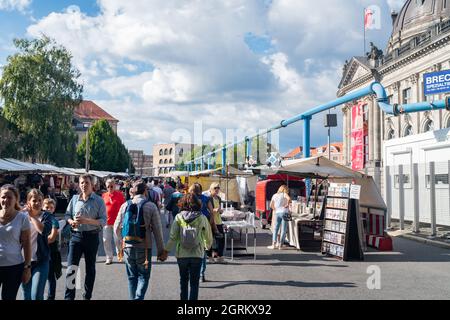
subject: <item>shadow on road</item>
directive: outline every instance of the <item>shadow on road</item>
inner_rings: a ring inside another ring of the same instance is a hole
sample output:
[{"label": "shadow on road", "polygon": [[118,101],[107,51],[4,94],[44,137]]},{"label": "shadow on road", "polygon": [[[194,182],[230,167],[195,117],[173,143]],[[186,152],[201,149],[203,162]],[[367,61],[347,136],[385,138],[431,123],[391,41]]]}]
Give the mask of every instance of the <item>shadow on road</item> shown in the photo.
[{"label": "shadow on road", "polygon": [[335,288],[339,287],[344,288],[352,288],[357,287],[354,283],[344,282],[328,282],[324,283],[318,282],[312,282],[290,281],[281,282],[275,281],[253,280],[246,280],[244,281],[209,281],[209,283],[223,283],[223,285],[203,287],[210,289],[222,289],[235,286],[248,285],[278,286],[298,287],[309,288],[324,288],[326,287],[331,288]]}]

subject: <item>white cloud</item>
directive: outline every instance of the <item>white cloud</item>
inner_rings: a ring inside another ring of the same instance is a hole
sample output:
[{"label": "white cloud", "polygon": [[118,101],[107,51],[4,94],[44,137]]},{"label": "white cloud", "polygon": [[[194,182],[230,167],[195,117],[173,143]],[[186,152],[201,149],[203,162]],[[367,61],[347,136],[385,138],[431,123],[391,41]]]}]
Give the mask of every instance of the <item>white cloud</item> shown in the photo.
[{"label": "white cloud", "polygon": [[0,10],[5,10],[10,11],[14,10],[23,11],[31,5],[32,0],[0,0]]},{"label": "white cloud", "polygon": [[401,8],[402,8],[405,3],[406,0],[387,0],[387,2],[391,10],[396,10],[394,11],[399,12]]},{"label": "white cloud", "polygon": [[[343,61],[361,52],[362,44],[361,10],[364,0],[341,1],[333,0],[300,1],[296,0],[275,0],[265,4],[258,0],[197,1],[160,0],[146,1],[98,0],[101,11],[97,16],[88,16],[73,5],[61,13],[52,13],[27,28],[30,36],[39,36],[42,32],[54,38],[73,53],[75,63],[83,74],[86,92],[85,97],[94,100],[119,120],[119,133],[129,147],[142,146],[148,151],[153,143],[169,141],[173,130],[180,128],[192,128],[195,120],[202,119],[207,126],[220,129],[257,127],[262,128],[272,126],[282,120],[335,97]],[[275,52],[263,57],[251,52],[243,39],[247,33],[268,35],[272,40]],[[372,0],[385,5],[384,0]]]}]

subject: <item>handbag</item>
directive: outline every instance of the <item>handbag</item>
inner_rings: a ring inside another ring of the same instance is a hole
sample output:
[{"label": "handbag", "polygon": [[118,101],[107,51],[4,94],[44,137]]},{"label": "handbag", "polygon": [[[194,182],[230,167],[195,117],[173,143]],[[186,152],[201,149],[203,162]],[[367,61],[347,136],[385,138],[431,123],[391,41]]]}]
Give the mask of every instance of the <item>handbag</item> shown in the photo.
[{"label": "handbag", "polygon": [[292,214],[288,211],[284,213],[283,216],[283,220],[287,222],[290,221],[292,221]]}]

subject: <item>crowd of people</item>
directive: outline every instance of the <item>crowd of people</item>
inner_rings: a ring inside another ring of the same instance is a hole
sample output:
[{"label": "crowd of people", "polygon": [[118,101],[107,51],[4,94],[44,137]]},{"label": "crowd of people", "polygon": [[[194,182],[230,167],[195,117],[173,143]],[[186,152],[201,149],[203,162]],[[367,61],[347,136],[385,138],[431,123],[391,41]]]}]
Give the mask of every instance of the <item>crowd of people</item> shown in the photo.
[{"label": "crowd of people", "polygon": [[[76,294],[75,281],[81,257],[85,259],[85,277],[83,299],[91,300],[95,283],[97,253],[102,234],[106,258],[105,265],[112,265],[115,253],[119,262],[124,262],[128,283],[129,299],[134,300],[143,300],[149,284],[151,269],[152,246],[155,241],[157,260],[164,262],[173,250],[178,263],[180,279],[180,300],[198,300],[199,281],[206,281],[206,263],[224,263],[223,253],[225,244],[219,183],[213,183],[205,193],[199,183],[194,184],[188,189],[181,182],[165,181],[161,186],[159,181],[137,180],[118,185],[114,179],[106,180],[106,191],[100,195],[94,192],[94,181],[92,176],[86,174],[79,177],[78,192],[73,192],[64,217],[70,231],[70,241],[68,247],[64,300],[74,300]],[[0,187],[0,278],[1,296],[3,300],[15,300],[21,285],[24,300],[43,300],[47,283],[48,287],[47,300],[56,299],[56,282],[62,275],[62,265],[58,242],[59,223],[54,215],[57,202],[47,197],[36,187],[28,192],[25,205],[21,207],[19,190],[13,185],[7,184]],[[164,243],[163,228],[170,229],[168,242]]]}]

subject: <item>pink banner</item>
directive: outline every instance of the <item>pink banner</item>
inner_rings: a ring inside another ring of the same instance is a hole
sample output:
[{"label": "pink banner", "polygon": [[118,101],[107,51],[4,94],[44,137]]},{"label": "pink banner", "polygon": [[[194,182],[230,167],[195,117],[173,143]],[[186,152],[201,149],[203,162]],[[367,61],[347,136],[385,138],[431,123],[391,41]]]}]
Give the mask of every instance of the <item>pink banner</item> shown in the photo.
[{"label": "pink banner", "polygon": [[356,171],[363,170],[364,168],[364,133],[365,135],[364,125],[363,110],[364,104],[360,102],[352,108],[352,122],[351,139],[352,169]]}]

